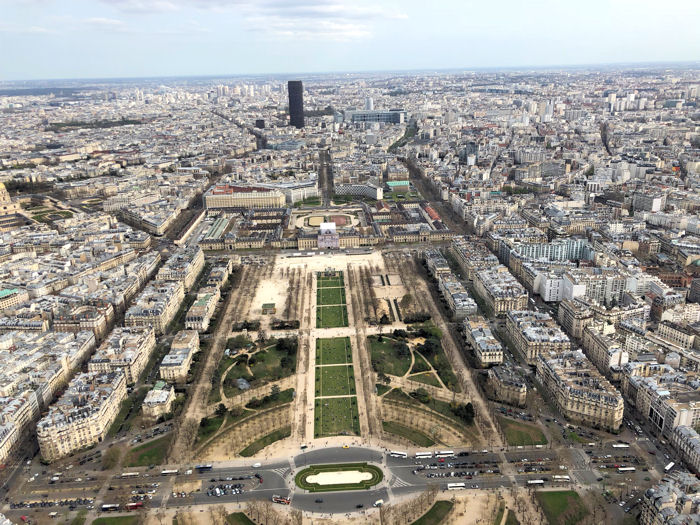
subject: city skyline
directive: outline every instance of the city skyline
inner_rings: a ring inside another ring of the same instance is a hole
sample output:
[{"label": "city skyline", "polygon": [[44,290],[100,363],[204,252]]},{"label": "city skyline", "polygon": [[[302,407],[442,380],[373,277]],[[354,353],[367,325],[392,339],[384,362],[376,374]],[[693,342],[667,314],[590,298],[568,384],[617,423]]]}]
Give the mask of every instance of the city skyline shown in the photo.
[{"label": "city skyline", "polygon": [[[671,0],[660,13],[651,2],[633,3],[627,0],[596,1],[584,11],[545,0],[525,6],[511,0],[504,5],[463,4],[449,1],[427,11],[417,2],[384,2],[379,6],[363,2],[350,4],[345,0],[322,1],[164,0],[145,2],[138,0],[109,0],[67,3],[55,0],[1,0],[0,5],[4,15],[0,27],[0,47],[14,51],[5,56],[0,71],[0,81],[83,78],[135,78],[139,77],[286,74],[305,72],[394,71],[498,68],[538,68],[603,64],[691,62],[700,58],[700,44],[693,29],[700,15],[697,5],[685,0]],[[668,38],[672,26],[673,38]]]}]

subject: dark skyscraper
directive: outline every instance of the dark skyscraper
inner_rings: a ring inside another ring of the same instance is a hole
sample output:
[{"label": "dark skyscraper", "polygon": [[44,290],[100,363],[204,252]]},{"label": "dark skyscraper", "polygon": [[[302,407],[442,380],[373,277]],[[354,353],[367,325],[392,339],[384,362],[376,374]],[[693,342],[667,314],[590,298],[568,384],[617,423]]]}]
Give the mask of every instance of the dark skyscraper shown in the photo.
[{"label": "dark skyscraper", "polygon": [[290,125],[300,128],[304,128],[303,97],[303,88],[302,81],[288,81],[289,108],[290,120]]}]

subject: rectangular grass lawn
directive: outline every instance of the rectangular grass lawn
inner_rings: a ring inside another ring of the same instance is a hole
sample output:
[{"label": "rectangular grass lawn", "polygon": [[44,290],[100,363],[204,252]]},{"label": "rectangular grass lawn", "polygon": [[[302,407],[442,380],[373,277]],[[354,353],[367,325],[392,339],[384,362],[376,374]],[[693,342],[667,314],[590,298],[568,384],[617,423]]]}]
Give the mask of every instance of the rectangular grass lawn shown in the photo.
[{"label": "rectangular grass lawn", "polygon": [[588,514],[588,510],[583,503],[579,495],[574,491],[537,491],[535,495],[550,525],[574,525],[579,522]]},{"label": "rectangular grass lawn", "polygon": [[336,277],[324,277],[321,272],[317,274],[317,282],[318,288],[329,288],[344,287],[344,280],[342,272]]},{"label": "rectangular grass lawn", "polygon": [[321,306],[317,308],[317,328],[327,328],[344,327],[348,326],[348,315],[346,306]]},{"label": "rectangular grass lawn", "polygon": [[536,445],[543,445],[547,444],[547,440],[541,430],[535,425],[523,423],[499,416],[497,416],[506,438],[507,444],[513,446]]},{"label": "rectangular grass lawn", "polygon": [[316,340],[316,364],[324,365],[329,364],[346,364],[352,362],[352,354],[350,340],[347,336],[344,338],[320,338]]},{"label": "rectangular grass lawn", "polygon": [[125,462],[125,466],[132,467],[147,466],[152,464],[159,465],[164,462],[165,455],[169,448],[172,435],[167,435],[134,448],[129,451]]},{"label": "rectangular grass lawn", "polygon": [[345,293],[344,288],[340,287],[336,288],[319,288],[317,292],[317,305],[341,305],[346,303],[345,298]]},{"label": "rectangular grass lawn", "polygon": [[316,367],[316,396],[328,396],[353,395],[356,393],[353,369],[351,366],[343,365],[334,365],[330,366],[324,366]]},{"label": "rectangular grass lawn", "polygon": [[356,397],[352,397],[317,399],[315,400],[314,423],[314,436],[317,438],[338,435],[359,435],[359,423]]}]

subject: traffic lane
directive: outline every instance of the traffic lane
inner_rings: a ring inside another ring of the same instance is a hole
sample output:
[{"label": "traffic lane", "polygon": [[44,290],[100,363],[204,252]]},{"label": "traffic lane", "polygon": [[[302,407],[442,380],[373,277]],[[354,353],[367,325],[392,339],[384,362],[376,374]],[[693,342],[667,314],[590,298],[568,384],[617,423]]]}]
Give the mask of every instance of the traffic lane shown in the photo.
[{"label": "traffic lane", "polygon": [[270,488],[247,491],[237,494],[229,494],[218,496],[207,496],[206,492],[194,492],[191,496],[183,498],[176,498],[170,497],[167,502],[166,507],[179,507],[193,505],[210,505],[222,503],[232,503],[251,500],[269,499],[274,495],[279,495],[285,497],[290,497],[290,492],[287,486],[279,488]]},{"label": "traffic lane", "polygon": [[[363,509],[371,509],[373,505],[377,500],[381,499],[387,502],[389,498],[388,492],[386,488],[381,488],[368,491],[351,491],[318,493],[298,494],[294,495],[291,504],[293,507],[301,510],[319,513],[340,513],[357,512]],[[319,504],[315,500],[322,500]],[[358,509],[358,505],[364,506]]]},{"label": "traffic lane", "polygon": [[263,466],[259,468],[243,467],[234,467],[222,468],[200,473],[196,472],[189,476],[178,476],[178,481],[186,481],[189,479],[195,479],[206,480],[215,479],[219,481],[221,477],[223,482],[228,477],[255,476],[256,473],[264,477],[269,473],[276,474],[275,470],[284,469],[290,469],[290,464],[281,462]]},{"label": "traffic lane", "polygon": [[381,463],[383,457],[383,453],[379,451],[354,447],[346,449],[339,447],[332,447],[312,450],[301,453],[294,458],[294,462],[297,468],[315,464],[334,463],[357,462],[370,462]]}]

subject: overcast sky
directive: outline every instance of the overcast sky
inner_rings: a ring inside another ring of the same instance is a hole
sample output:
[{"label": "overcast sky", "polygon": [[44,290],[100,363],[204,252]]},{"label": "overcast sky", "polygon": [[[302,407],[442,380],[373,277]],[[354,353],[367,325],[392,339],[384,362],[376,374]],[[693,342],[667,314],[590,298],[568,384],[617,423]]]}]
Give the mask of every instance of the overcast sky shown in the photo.
[{"label": "overcast sky", "polygon": [[373,0],[0,0],[0,80],[23,79],[117,77],[423,69],[599,64],[603,63],[700,60],[700,1],[696,0]]}]

